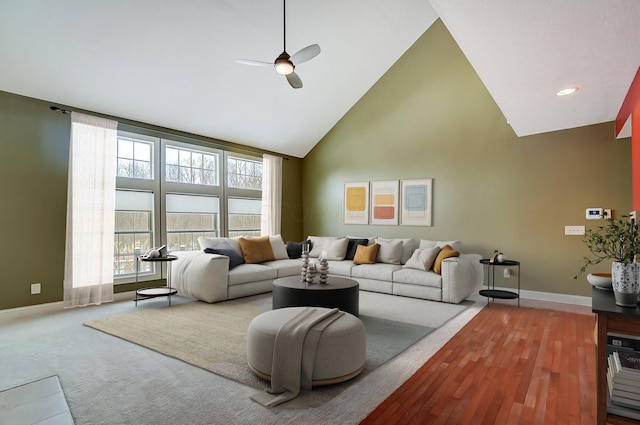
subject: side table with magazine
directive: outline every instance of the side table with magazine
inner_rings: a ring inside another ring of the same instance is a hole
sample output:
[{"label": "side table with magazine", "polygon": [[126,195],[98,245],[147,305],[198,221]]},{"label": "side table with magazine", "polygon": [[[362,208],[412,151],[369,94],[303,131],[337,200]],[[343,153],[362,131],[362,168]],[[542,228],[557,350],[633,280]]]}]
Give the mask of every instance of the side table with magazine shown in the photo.
[{"label": "side table with magazine", "polygon": [[[171,273],[169,268],[171,264],[170,262],[178,259],[178,257],[174,255],[167,255],[158,257],[140,256],[136,256],[136,272],[135,293],[135,297],[134,301],[136,306],[138,301],[162,296],[168,296],[169,307],[171,304],[171,296],[177,294],[177,289],[171,286]],[[140,261],[151,262],[168,263],[167,278],[167,282],[166,286],[162,286],[150,287],[138,289],[139,281],[139,277]]]}]

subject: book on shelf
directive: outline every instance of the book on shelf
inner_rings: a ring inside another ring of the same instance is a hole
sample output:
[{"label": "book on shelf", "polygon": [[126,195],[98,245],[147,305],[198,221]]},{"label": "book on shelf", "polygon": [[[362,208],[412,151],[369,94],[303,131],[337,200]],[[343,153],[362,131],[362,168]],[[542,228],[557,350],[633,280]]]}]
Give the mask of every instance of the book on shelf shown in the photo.
[{"label": "book on shelf", "polygon": [[[607,385],[610,398],[613,404],[634,409],[640,409],[640,368],[637,369],[633,366],[637,363],[633,360],[629,361],[628,357],[623,354],[630,354],[614,352],[608,356]],[[638,353],[631,353],[636,359],[640,360],[640,356]],[[632,366],[625,369],[626,365]],[[636,365],[640,366],[640,362]]]},{"label": "book on shelf", "polygon": [[620,376],[640,382],[640,353],[634,352],[614,351],[611,356],[613,356],[613,362],[614,376]]}]

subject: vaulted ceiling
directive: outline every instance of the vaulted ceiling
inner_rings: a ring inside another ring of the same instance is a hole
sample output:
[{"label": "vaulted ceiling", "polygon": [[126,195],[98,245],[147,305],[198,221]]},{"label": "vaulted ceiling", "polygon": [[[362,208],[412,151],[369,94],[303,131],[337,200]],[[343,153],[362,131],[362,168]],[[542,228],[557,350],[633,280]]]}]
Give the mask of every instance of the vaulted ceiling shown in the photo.
[{"label": "vaulted ceiling", "polygon": [[[441,18],[506,117],[517,135],[524,136],[614,120],[640,63],[640,3],[636,0],[490,0],[482,3],[474,0],[326,1],[299,0],[287,2],[287,51],[291,54],[313,43],[320,44],[322,54],[295,68],[305,87],[295,90],[273,68],[245,66],[234,61],[239,58],[272,61],[283,51],[283,3],[279,0],[121,0],[99,1],[73,0],[0,0],[0,90],[65,105],[228,141],[303,158],[342,117],[437,19]],[[560,98],[554,93],[568,86],[580,87],[574,95]]]}]

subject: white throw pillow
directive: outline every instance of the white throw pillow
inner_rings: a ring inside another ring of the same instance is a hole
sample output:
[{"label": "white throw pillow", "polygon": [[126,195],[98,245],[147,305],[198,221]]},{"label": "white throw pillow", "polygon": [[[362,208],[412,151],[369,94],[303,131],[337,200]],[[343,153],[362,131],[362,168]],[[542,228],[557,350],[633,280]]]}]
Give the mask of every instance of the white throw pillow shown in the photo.
[{"label": "white throw pillow", "polygon": [[420,248],[416,249],[410,259],[406,263],[402,268],[411,268],[425,271],[429,271],[431,269],[436,258],[441,249],[436,246],[436,247],[421,249]]},{"label": "white throw pillow", "polygon": [[450,245],[452,249],[461,252],[461,242],[458,240],[446,241],[424,240],[420,240],[419,248],[423,249],[426,248],[437,247],[441,248],[446,245]]},{"label": "white throw pillow", "polygon": [[402,241],[402,251],[401,264],[405,264],[411,257],[415,249],[418,248],[418,241],[412,238],[398,239],[391,239],[379,238],[375,241],[389,241],[393,242]]},{"label": "white throw pillow", "polygon": [[345,259],[346,253],[348,246],[349,238],[339,238],[324,245],[328,248],[324,250],[327,252],[327,260],[341,261]]},{"label": "white throw pillow", "polygon": [[322,251],[328,251],[329,245],[332,241],[339,239],[336,237],[328,237],[312,236],[308,236],[307,240],[311,240],[312,244],[312,248],[308,256],[315,258],[319,257]]},{"label": "white throw pillow", "polygon": [[377,256],[377,262],[391,264],[401,264],[403,244],[401,240],[390,240],[377,238],[376,243],[380,245]]},{"label": "white throw pillow", "polygon": [[208,237],[200,236],[198,238],[198,242],[202,250],[209,248],[215,248],[220,242],[226,241],[238,254],[243,255],[237,238],[224,238]]},{"label": "white throw pillow", "polygon": [[286,246],[280,234],[276,235],[269,236],[269,240],[273,250],[274,255],[276,260],[287,259],[289,258],[287,253]]}]

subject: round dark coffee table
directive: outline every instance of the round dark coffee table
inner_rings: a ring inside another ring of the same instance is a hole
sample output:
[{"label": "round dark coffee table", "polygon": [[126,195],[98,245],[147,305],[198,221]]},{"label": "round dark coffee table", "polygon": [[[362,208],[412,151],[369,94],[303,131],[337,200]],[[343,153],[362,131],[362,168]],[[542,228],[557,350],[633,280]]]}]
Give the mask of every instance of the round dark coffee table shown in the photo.
[{"label": "round dark coffee table", "polygon": [[292,276],[288,277],[275,279],[273,283],[273,293],[272,308],[275,309],[287,307],[295,307],[302,306],[336,308],[354,315],[359,316],[359,284],[354,280],[346,278],[328,276],[327,284],[314,283],[308,284],[300,281],[300,276]]}]

